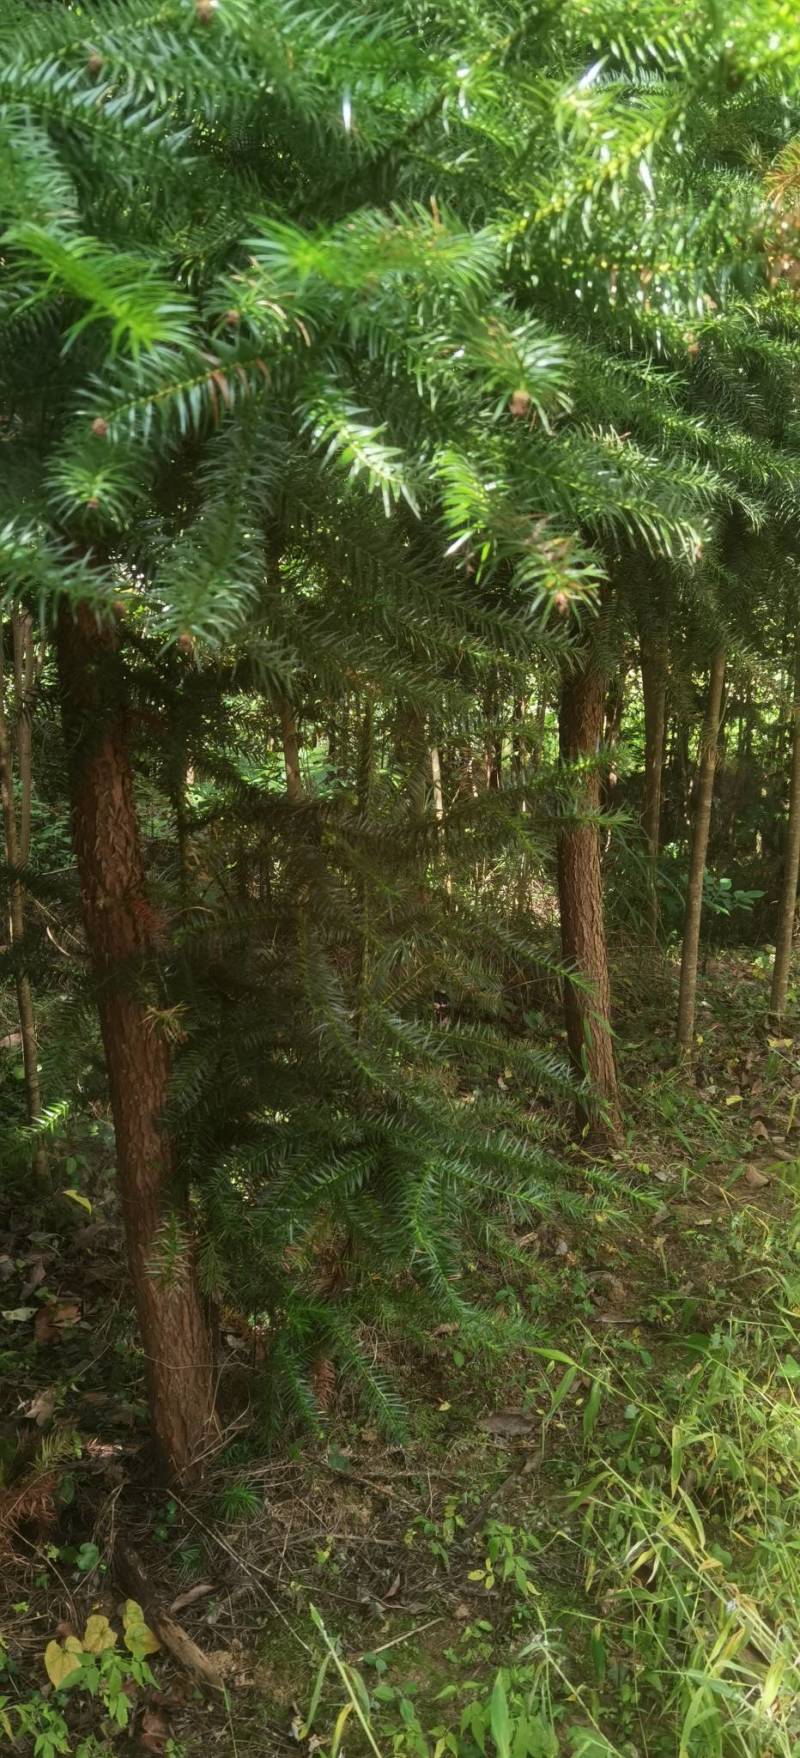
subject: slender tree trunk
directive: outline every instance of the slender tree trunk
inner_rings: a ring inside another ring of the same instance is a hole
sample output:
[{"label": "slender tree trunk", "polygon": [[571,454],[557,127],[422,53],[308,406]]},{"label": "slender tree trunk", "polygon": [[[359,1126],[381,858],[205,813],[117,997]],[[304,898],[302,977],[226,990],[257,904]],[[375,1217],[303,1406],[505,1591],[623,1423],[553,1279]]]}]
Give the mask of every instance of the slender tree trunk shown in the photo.
[{"label": "slender tree trunk", "polygon": [[287,698],[281,698],[280,709],[282,736],[286,781],[286,792],[289,800],[296,803],[303,799],[304,793],[300,765],[300,752],[297,725],[292,705]]},{"label": "slender tree trunk", "polygon": [[512,718],[511,765],[514,781],[518,784],[521,780],[526,757],[526,742],[522,727],[527,715],[527,698],[523,695],[515,698],[513,703]]},{"label": "slender tree trunk", "polygon": [[[14,745],[6,711],[3,654],[3,625],[0,619],[0,785],[6,858],[9,869],[8,927],[10,946],[20,962],[24,957],[25,921],[25,898],[19,870],[27,864],[30,852],[32,792],[31,697],[34,675],[34,658],[29,618],[17,612],[12,613],[15,689],[15,741],[20,790],[19,822],[14,792]],[[38,1067],[38,1047],[31,981],[22,963],[15,963],[15,987],[19,1020],[28,1120],[33,1127],[41,1118],[42,1104]],[[35,1141],[31,1163],[38,1177],[47,1177],[47,1156],[43,1142]]]},{"label": "slender tree trunk", "polygon": [[500,706],[499,682],[495,671],[487,685],[484,700],[485,732],[484,737],[484,760],[486,783],[490,789],[500,789],[502,782],[502,737],[497,724]]},{"label": "slender tree trunk", "polygon": [[16,726],[16,749],[20,788],[19,833],[18,841],[20,866],[26,867],[30,854],[32,811],[32,714],[34,685],[38,669],[34,650],[31,618],[26,612],[16,611],[12,614],[12,631],[14,652]]},{"label": "slender tree trunk", "polygon": [[193,778],[193,770],[188,762],[184,742],[179,739],[167,779],[174,812],[177,849],[179,890],[182,910],[188,910],[191,902],[191,839],[187,806],[187,790]]},{"label": "slender tree trunk", "polygon": [[800,624],[795,639],[795,661],[792,717],[793,723],[791,772],[782,893],[779,906],[769,1012],[779,1026],[785,1014],[791,964],[800,859]]},{"label": "slender tree trunk", "polygon": [[660,849],[661,805],[666,726],[667,650],[666,636],[651,639],[642,634],[640,651],[645,731],[645,766],[642,823],[646,842],[649,868],[648,883],[648,921],[650,937],[654,943],[657,939],[659,914],[657,880],[657,868]]},{"label": "slender tree trunk", "polygon": [[421,818],[425,815],[431,759],[424,716],[417,706],[405,704],[398,709],[394,733],[394,755],[398,767],[405,772],[405,790],[409,808],[414,817]]},{"label": "slender tree trunk", "polygon": [[[373,888],[369,875],[365,870],[358,882],[361,923],[361,940],[359,958],[358,998],[356,1012],[357,1036],[362,1036],[368,1009],[374,962]],[[369,813],[373,798],[375,774],[375,723],[373,698],[369,694],[365,701],[360,735],[356,781],[356,795],[359,812],[365,815]]]},{"label": "slender tree trunk", "polygon": [[541,763],[543,756],[549,691],[545,679],[541,678],[539,684],[539,692],[537,702],[531,756],[533,765],[538,768]]},{"label": "slender tree trunk", "polygon": [[[214,1399],[213,1353],[209,1324],[196,1281],[188,1205],[177,1178],[172,1145],[162,1121],[170,1080],[170,1051],[147,1002],[145,985],[160,945],[159,921],[148,901],[137,824],[121,674],[114,635],[101,628],[85,605],[74,614],[63,603],[58,616],[57,648],[73,816],[73,834],[87,936],[97,990],[115,1130],[118,1175],[130,1271],[144,1348],[151,1416],[162,1463],[172,1477],[186,1471],[203,1451],[212,1427]],[[158,1272],[166,1238],[173,1263],[167,1276]]]},{"label": "slender tree trunk", "polygon": [[[558,886],[563,954],[592,986],[590,994],[567,982],[563,991],[568,1043],[575,1066],[588,1074],[594,1093],[603,1105],[604,1121],[595,1120],[595,1134],[615,1136],[620,1124],[617,1077],[611,1028],[610,985],[605,929],[599,832],[595,823],[573,823],[564,825],[558,840]],[[605,698],[605,680],[591,655],[581,669],[566,674],[562,684],[559,721],[561,759],[570,765],[596,756],[602,738]],[[585,774],[576,810],[596,813],[600,803],[600,778],[596,772]]]},{"label": "slender tree trunk", "polygon": [[725,669],[725,653],[719,650],[712,661],[700,753],[682,949],[677,1028],[677,1042],[680,1054],[690,1056],[694,1039],[697,976],[704,878],[709,838]]},{"label": "slender tree trunk", "polygon": [[[612,760],[619,745],[625,708],[625,695],[629,666],[628,661],[625,657],[606,695],[604,717],[603,742]],[[611,809],[618,778],[616,764],[613,760],[601,785],[601,803],[604,810]]]},{"label": "slender tree trunk", "polygon": [[[440,753],[437,745],[432,745],[430,754],[431,766],[433,805],[434,815],[437,823],[440,827],[439,836],[443,839],[443,826],[445,814],[444,797],[441,768]],[[452,875],[447,871],[444,880],[445,893],[448,898],[452,896]]]},{"label": "slender tree trunk", "polygon": [[[297,724],[293,705],[287,696],[281,695],[278,702],[285,773],[287,798],[295,804],[305,797],[300,766],[300,751]],[[283,621],[288,594],[282,563],[284,537],[283,524],[279,521],[268,529],[266,542],[267,586],[273,598],[280,625]]]},{"label": "slender tree trunk", "polygon": [[431,766],[434,815],[439,824],[444,820],[444,801],[439,748],[435,745],[431,749]]}]

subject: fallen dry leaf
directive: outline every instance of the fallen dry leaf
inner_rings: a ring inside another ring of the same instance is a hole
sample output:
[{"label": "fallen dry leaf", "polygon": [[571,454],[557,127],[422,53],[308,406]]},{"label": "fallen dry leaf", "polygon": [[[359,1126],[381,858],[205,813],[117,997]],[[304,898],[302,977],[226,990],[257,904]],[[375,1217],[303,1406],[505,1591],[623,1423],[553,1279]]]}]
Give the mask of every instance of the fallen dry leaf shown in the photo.
[{"label": "fallen dry leaf", "polygon": [[150,1707],[144,1709],[139,1730],[139,1744],[144,1751],[159,1755],[164,1754],[167,1740],[170,1736],[170,1724],[164,1712],[158,1708]]},{"label": "fallen dry leaf", "polygon": [[214,1593],[215,1589],[213,1583],[201,1582],[179,1595],[170,1605],[170,1613],[175,1613],[194,1603],[201,1598]]},{"label": "fallen dry leaf", "polygon": [[64,1330],[73,1326],[79,1322],[81,1314],[80,1305],[73,1303],[54,1303],[40,1308],[36,1315],[34,1326],[34,1333],[37,1344],[46,1345],[60,1341]]},{"label": "fallen dry leaf", "polygon": [[37,1343],[44,1346],[54,1342],[60,1340],[60,1334],[52,1316],[52,1308],[47,1306],[39,1309],[36,1314],[34,1324],[34,1335]]},{"label": "fallen dry leaf", "polygon": [[42,1427],[53,1418],[57,1397],[57,1387],[48,1387],[39,1393],[24,1409],[24,1413],[27,1418],[35,1422],[37,1426]]},{"label": "fallen dry leaf", "polygon": [[109,1230],[109,1221],[102,1219],[97,1219],[78,1229],[72,1236],[73,1243],[82,1249],[90,1249],[94,1247],[100,1238],[108,1234]]},{"label": "fallen dry leaf", "polygon": [[20,1291],[22,1299],[26,1300],[33,1291],[45,1280],[46,1270],[44,1259],[40,1255],[30,1264],[29,1273]]},{"label": "fallen dry leaf", "polygon": [[746,1183],[752,1187],[757,1188],[768,1186],[771,1181],[768,1175],[762,1172],[754,1164],[749,1164],[746,1168],[744,1174],[744,1179]]},{"label": "fallen dry leaf", "polygon": [[499,1437],[507,1438],[529,1435],[535,1418],[520,1410],[503,1410],[480,1420],[479,1428]]}]

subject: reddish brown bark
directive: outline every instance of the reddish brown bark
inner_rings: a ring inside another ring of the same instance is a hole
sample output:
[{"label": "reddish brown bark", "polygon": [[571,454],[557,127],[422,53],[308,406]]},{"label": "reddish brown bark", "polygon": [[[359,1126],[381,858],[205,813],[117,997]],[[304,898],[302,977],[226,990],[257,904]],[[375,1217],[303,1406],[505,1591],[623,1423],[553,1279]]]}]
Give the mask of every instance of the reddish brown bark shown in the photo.
[{"label": "reddish brown bark", "polygon": [[[588,1074],[594,1094],[602,1103],[602,1117],[594,1121],[594,1133],[615,1135],[620,1125],[617,1077],[611,1028],[610,982],[605,931],[600,845],[597,825],[590,823],[565,823],[558,840],[558,884],[563,952],[565,957],[591,985],[591,993],[567,983],[563,989],[568,1043],[576,1067]],[[566,674],[562,685],[559,722],[561,758],[571,764],[595,757],[602,739],[606,682],[590,656],[583,667]],[[581,781],[577,810],[588,814],[598,811],[600,803],[600,776],[589,768]]]},{"label": "reddish brown bark", "polygon": [[[159,944],[159,922],[148,901],[137,825],[121,675],[113,635],[100,627],[86,606],[75,613],[63,605],[58,617],[57,644],[64,729],[70,776],[74,842],[88,943],[96,982],[115,1130],[118,1174],[130,1272],[144,1347],[152,1423],[163,1464],[171,1476],[185,1472],[203,1451],[213,1420],[213,1357],[210,1330],[195,1278],[187,1205],[178,1188],[172,1145],[162,1122],[170,1078],[170,1052],[147,1003],[147,969]],[[159,1273],[165,1229],[170,1231],[170,1272]]]}]

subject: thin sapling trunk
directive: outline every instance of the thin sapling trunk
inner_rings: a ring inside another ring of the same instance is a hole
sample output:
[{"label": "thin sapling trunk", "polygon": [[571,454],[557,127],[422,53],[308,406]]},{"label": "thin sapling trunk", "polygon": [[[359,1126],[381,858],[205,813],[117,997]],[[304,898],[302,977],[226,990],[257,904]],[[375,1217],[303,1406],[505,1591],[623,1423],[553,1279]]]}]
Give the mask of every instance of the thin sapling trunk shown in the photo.
[{"label": "thin sapling trunk", "polygon": [[677,1043],[680,1055],[688,1058],[691,1054],[694,1038],[698,961],[705,871],[710,829],[725,671],[725,653],[719,649],[712,660],[701,743],[683,935],[677,1026]]}]

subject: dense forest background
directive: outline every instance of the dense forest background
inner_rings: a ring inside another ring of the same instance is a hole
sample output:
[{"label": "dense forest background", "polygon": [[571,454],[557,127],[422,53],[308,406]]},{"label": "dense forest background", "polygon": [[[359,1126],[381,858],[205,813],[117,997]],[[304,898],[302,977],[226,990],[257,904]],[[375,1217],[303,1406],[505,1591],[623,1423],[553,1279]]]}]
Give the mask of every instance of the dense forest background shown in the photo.
[{"label": "dense forest background", "polygon": [[38,1758],[140,1749],[165,1755],[352,1749],[407,1758],[716,1758],[798,1752],[797,1507],[800,1496],[796,899],[800,856],[800,255],[800,25],[781,0],[681,3],[305,5],[276,0],[6,0],[0,24],[0,784],[7,925],[0,951],[0,1346],[7,1384],[0,1435],[0,1727],[11,1748]]}]

